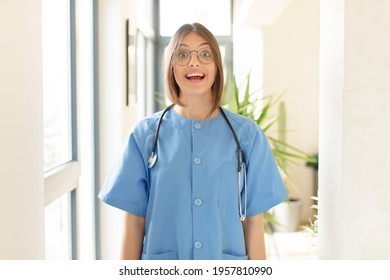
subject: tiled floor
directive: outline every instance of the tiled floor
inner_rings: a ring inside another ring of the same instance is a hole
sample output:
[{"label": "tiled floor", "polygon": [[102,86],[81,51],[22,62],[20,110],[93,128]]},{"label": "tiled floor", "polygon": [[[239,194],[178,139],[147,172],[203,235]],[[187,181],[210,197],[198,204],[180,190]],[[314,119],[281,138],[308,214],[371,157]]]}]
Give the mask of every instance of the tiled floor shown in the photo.
[{"label": "tiled floor", "polygon": [[301,260],[318,259],[316,241],[309,233],[301,231],[296,232],[275,232],[271,234],[266,234],[265,237],[267,254],[267,258],[271,260]]}]

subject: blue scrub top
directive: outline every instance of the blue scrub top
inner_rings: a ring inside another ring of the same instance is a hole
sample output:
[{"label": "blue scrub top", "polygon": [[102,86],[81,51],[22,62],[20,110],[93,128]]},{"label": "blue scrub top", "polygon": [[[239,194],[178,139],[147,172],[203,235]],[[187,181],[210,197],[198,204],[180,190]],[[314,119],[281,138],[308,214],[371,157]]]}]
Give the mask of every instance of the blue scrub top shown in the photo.
[{"label": "blue scrub top", "polygon": [[[237,163],[237,145],[226,121],[220,112],[214,119],[202,121],[191,120],[183,117],[171,109],[164,116],[161,126],[156,151],[158,158],[153,168],[148,170],[148,163],[158,122],[162,112],[156,113],[140,121],[130,133],[119,158],[109,174],[99,195],[100,199],[110,205],[139,216],[146,216],[146,225],[142,259],[247,259],[243,230],[239,215]],[[247,217],[264,212],[286,199],[287,195],[271,150],[263,132],[252,120],[224,109],[237,135],[246,156],[247,168]]]}]

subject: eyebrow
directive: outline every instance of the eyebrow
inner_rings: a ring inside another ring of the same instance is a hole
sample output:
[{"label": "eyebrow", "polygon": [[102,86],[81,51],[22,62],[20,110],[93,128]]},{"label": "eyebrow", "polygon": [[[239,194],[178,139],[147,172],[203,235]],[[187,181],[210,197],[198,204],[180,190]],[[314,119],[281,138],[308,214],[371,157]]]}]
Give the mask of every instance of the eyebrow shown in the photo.
[{"label": "eyebrow", "polygon": [[[211,45],[207,42],[205,42],[201,43],[201,44],[197,46],[197,48],[201,47],[205,45]],[[180,47],[185,47],[189,48],[191,47],[186,44],[183,44],[183,43],[178,46]]]}]

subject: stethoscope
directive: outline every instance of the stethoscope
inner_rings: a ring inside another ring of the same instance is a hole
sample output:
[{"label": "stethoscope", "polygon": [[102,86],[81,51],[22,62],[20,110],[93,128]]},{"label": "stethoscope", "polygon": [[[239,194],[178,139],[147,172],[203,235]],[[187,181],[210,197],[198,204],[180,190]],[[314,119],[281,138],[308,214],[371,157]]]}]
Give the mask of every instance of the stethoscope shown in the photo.
[{"label": "stethoscope", "polygon": [[[246,217],[247,200],[246,183],[246,164],[245,155],[237,136],[231,124],[222,108],[220,110],[229,127],[233,134],[236,143],[238,148],[237,154],[238,176],[238,192],[239,208],[239,212],[240,220],[244,221]],[[173,108],[174,104],[172,104],[166,108],[159,119],[156,132],[154,139],[152,148],[151,155],[148,161],[148,168],[151,169],[155,164],[157,160],[157,155],[155,151],[156,149],[159,132],[164,115],[171,109]],[[242,203],[242,198],[244,201],[244,210]]]}]

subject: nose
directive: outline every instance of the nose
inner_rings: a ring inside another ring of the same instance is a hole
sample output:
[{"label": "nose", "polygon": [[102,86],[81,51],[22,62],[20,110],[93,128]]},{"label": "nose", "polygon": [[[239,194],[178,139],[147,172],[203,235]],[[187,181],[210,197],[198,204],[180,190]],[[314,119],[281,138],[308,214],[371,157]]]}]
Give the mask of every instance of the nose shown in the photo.
[{"label": "nose", "polygon": [[[190,54],[190,66],[198,66],[199,68],[200,62],[198,56],[198,55],[197,51],[192,51]],[[194,53],[196,54],[193,54]]]}]

